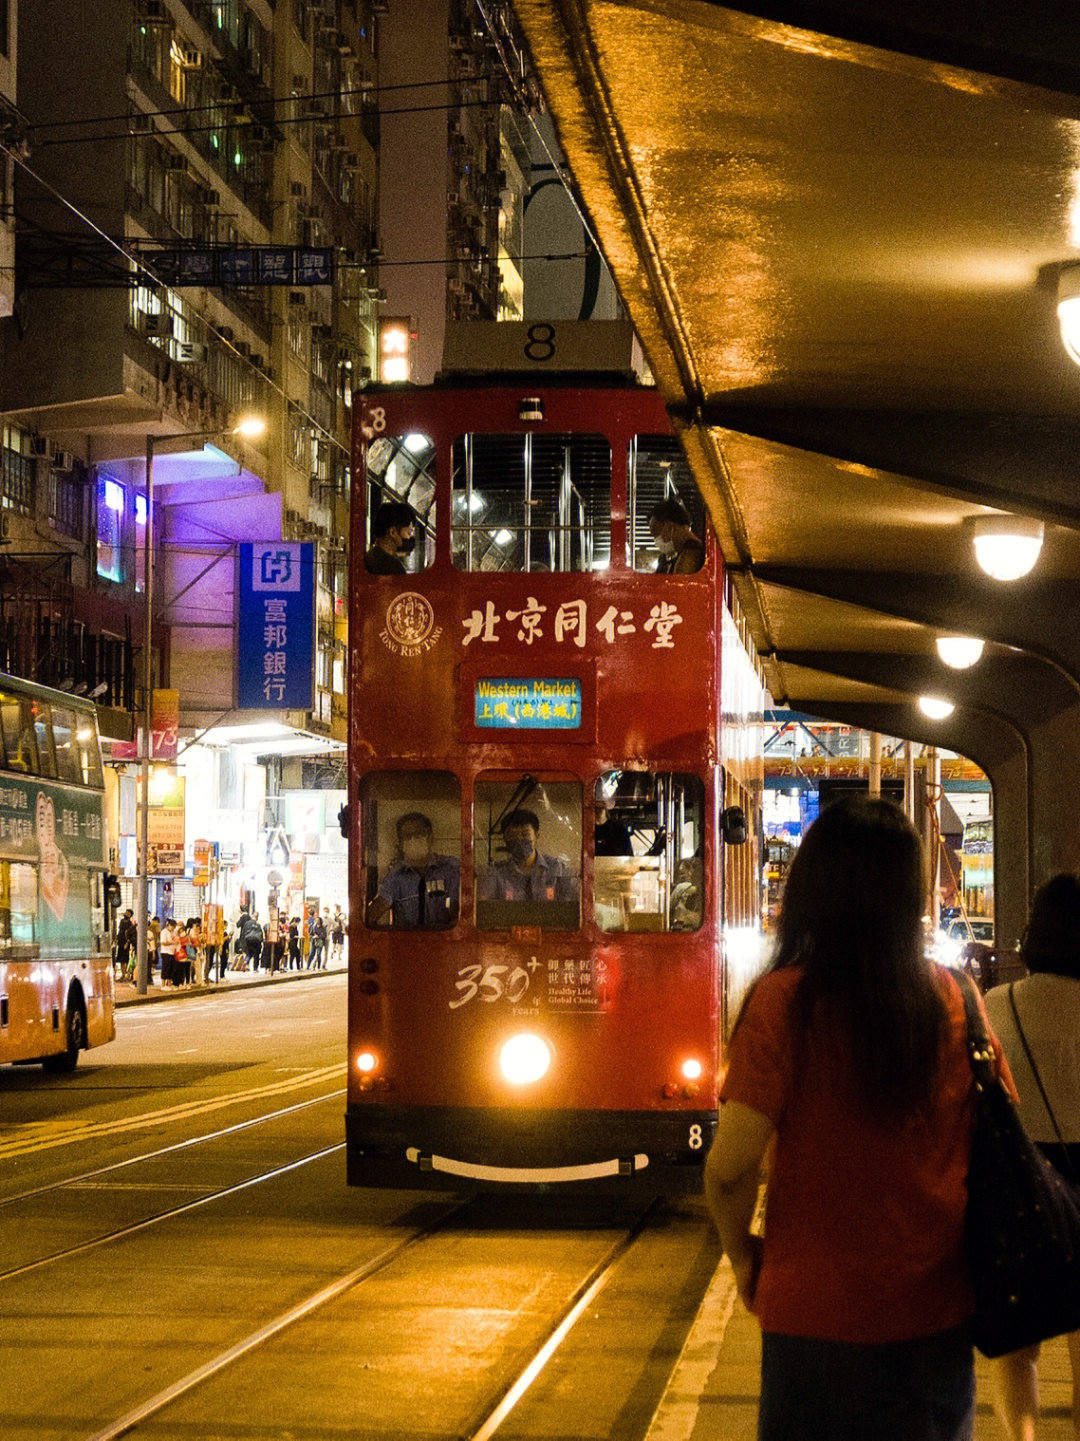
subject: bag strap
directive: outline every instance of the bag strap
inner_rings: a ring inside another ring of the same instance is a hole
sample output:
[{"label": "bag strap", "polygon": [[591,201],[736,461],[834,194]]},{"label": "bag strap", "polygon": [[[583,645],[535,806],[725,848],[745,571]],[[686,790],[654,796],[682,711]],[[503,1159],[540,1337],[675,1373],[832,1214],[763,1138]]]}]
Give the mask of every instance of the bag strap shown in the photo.
[{"label": "bag strap", "polygon": [[974,982],[966,972],[953,972],[962,992],[966,1019],[966,1038],[970,1064],[977,1089],[983,1091],[997,1083],[995,1064],[996,1059]]},{"label": "bag strap", "polygon": [[1029,1065],[1059,1144],[1064,1148],[1065,1143],[1049,1100],[1020,1021],[1014,995],[1014,983],[1009,983],[1008,996],[1015,1025],[1018,1033]]}]

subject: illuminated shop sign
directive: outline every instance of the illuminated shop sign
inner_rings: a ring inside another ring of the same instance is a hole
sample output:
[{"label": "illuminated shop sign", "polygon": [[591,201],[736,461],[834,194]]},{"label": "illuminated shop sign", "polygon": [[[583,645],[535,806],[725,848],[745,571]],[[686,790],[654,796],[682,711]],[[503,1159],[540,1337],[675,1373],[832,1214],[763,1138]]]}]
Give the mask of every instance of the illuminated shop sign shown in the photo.
[{"label": "illuminated shop sign", "polygon": [[579,678],[503,678],[477,679],[474,694],[474,717],[477,728],[509,729],[577,729],[581,726],[582,706],[582,686]]}]

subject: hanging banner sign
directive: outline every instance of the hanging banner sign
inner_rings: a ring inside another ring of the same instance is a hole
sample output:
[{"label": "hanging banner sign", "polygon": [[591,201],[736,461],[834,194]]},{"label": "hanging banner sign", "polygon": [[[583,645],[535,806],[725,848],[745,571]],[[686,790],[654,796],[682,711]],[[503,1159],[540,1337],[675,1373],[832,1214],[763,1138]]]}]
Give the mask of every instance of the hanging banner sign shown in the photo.
[{"label": "hanging banner sign", "polygon": [[274,541],[240,544],[238,586],[237,704],[238,708],[311,710],[314,704],[315,545]]},{"label": "hanging banner sign", "polygon": [[217,286],[221,287],[279,285],[290,286],[329,285],[333,282],[334,254],[330,247],[263,246],[259,247],[229,247],[181,248],[142,252],[141,256],[162,280],[175,288],[187,286]]}]

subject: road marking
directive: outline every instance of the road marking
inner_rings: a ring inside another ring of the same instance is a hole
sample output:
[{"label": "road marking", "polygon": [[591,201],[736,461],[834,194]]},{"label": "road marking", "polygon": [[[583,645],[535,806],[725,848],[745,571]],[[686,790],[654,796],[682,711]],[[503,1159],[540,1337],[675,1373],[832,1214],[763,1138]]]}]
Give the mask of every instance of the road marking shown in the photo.
[{"label": "road marking", "polygon": [[98,1122],[57,1120],[20,1127],[14,1135],[0,1140],[0,1160],[33,1153],[79,1142],[135,1132],[204,1115],[249,1101],[259,1100],[331,1081],[341,1082],[343,1069],[340,1063],[253,1089],[181,1104],[129,1118]]},{"label": "road marking", "polygon": [[719,1362],[721,1346],[735,1306],[737,1292],[730,1264],[725,1256],[718,1266],[692,1325],[645,1436],[645,1441],[687,1441],[693,1434],[707,1386]]}]

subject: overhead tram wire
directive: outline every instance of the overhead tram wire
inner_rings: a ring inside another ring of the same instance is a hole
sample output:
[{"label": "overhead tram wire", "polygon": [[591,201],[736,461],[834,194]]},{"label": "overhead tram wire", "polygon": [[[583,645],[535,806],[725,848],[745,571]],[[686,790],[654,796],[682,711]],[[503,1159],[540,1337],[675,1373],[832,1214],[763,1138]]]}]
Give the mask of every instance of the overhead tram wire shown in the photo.
[{"label": "overhead tram wire", "polygon": [[[14,148],[0,140],[0,154],[6,155],[47,193],[88,227],[98,238],[128,261],[156,289],[171,289],[135,255],[128,251],[50,183],[38,174]],[[302,408],[281,386],[251,364],[249,359],[213,325],[202,316],[202,322],[208,331],[224,346],[253,370],[268,387],[285,401],[313,432],[333,445],[348,459],[350,454],[349,447],[340,441],[306,410]]]},{"label": "overhead tram wire", "polygon": [[[199,106],[178,106],[140,112],[155,118],[198,113],[215,110],[249,110],[254,106],[262,108],[358,95],[368,98],[396,91],[460,85],[470,85],[503,78],[502,72],[486,72],[481,75],[412,82],[383,86],[360,86],[349,88],[340,87],[307,95],[271,96],[265,100],[235,100],[214,102]],[[124,122],[131,119],[131,110],[124,113],[59,121],[28,122],[24,128],[28,134],[35,131]],[[361,113],[346,112],[348,118],[361,118]],[[404,110],[392,113],[409,113]]]}]

